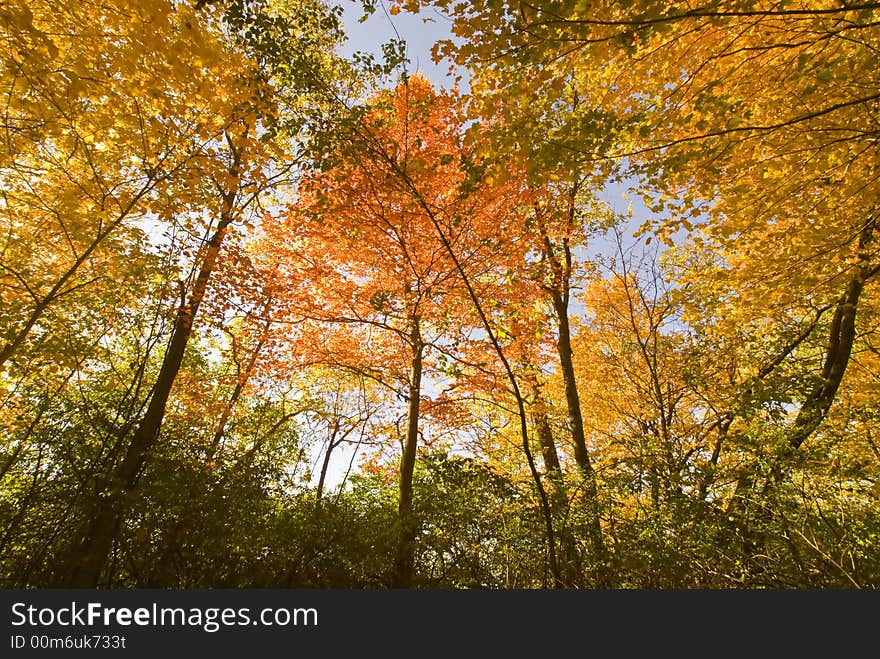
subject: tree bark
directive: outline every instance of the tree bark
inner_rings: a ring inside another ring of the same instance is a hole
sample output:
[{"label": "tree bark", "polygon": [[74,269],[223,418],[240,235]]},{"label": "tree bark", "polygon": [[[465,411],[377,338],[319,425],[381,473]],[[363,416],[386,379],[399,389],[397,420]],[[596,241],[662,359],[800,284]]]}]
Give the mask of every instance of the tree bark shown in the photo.
[{"label": "tree bark", "polygon": [[[511,390],[517,404],[522,450],[527,462],[529,471],[536,488],[545,525],[549,567],[554,587],[561,587],[562,581],[558,561],[554,528],[550,503],[532,454],[528,433],[528,419],[524,399],[515,373],[502,348],[468,275],[439,222],[433,208],[424,198],[416,185],[393,155],[379,147],[374,153],[382,158],[393,172],[411,193],[413,198],[425,212],[459,274],[493,348],[504,369],[511,386]],[[375,139],[368,130],[366,135],[368,142],[373,143]]]},{"label": "tree bark", "polygon": [[243,372],[238,373],[236,385],[222,412],[218,422],[205,461],[211,461],[218,451],[228,423],[241,395],[257,364],[262,349],[269,337],[272,321],[270,316],[271,298],[267,298],[262,311],[266,317],[262,332]]},{"label": "tree bark", "polygon": [[571,343],[567,296],[563,296],[557,289],[553,291],[553,301],[558,323],[558,338],[557,345],[564,385],[571,437],[574,448],[574,456],[583,480],[583,500],[587,516],[588,531],[595,567],[596,585],[601,588],[610,587],[610,579],[607,550],[605,545],[598,504],[598,489],[595,471],[591,462],[586,442],[583,420],[573,361],[573,354]]},{"label": "tree bark", "polygon": [[[194,319],[203,300],[224,239],[233,220],[237,186],[223,194],[223,203],[220,222],[211,237],[201,250],[199,271],[188,299],[178,310],[169,342],[148,406],[129,443],[122,460],[106,483],[98,486],[96,503],[81,539],[56,579],[58,585],[71,588],[91,588],[99,586],[103,570],[137,484],[138,478],[158,437],[172,388],[181,366],[186,348],[192,332]],[[231,170],[237,181],[240,163],[239,152],[233,149],[234,158]]]},{"label": "tree bark", "polygon": [[[557,348],[564,385],[569,424],[575,460],[583,480],[583,500],[587,516],[588,534],[595,565],[596,586],[607,588],[610,582],[608,557],[601,525],[598,501],[598,486],[586,442],[582,412],[573,362],[569,316],[570,289],[573,259],[568,237],[563,237],[560,244],[555,246],[538,214],[538,220],[543,242],[543,255],[549,264],[551,280],[546,287],[551,297],[558,327]],[[567,202],[567,226],[569,230],[574,229],[576,216],[576,199],[581,183],[576,181],[569,190]]]},{"label": "tree bark", "polygon": [[532,417],[542,454],[545,472],[550,483],[550,499],[552,511],[558,529],[560,552],[560,572],[565,588],[578,588],[584,585],[580,558],[575,536],[568,522],[569,504],[568,494],[546,405],[538,385],[536,381],[532,386]]},{"label": "tree bark", "polygon": [[545,402],[540,391],[539,385],[535,383],[532,387],[533,402],[531,407],[533,422],[535,426],[544,464],[545,472],[551,484],[551,499],[553,503],[554,510],[557,514],[567,506],[567,499],[561,466],[553,433],[547,413]]},{"label": "tree bark", "polygon": [[[830,324],[822,368],[813,386],[804,399],[796,417],[786,432],[784,444],[768,456],[769,468],[764,472],[763,485],[757,486],[762,474],[753,467],[742,472],[737,480],[734,492],[725,509],[748,552],[753,555],[761,554],[766,540],[763,533],[751,530],[748,515],[753,502],[758,519],[768,519],[773,513],[768,502],[773,492],[799,458],[801,448],[805,441],[815,433],[826,418],[835,399],[849,363],[857,332],[855,324],[859,301],[867,280],[878,273],[880,266],[872,264],[869,248],[874,239],[876,220],[870,217],[860,234],[857,252],[858,263],[847,281],[845,290],[836,303]],[[821,312],[808,330],[816,327]],[[797,339],[798,343],[809,335],[805,333]]]},{"label": "tree bark", "polygon": [[805,440],[811,436],[826,417],[835,398],[849,362],[856,335],[855,319],[859,301],[867,279],[876,272],[876,268],[871,269],[868,248],[873,240],[874,220],[871,220],[861,233],[858,248],[859,263],[849,280],[845,291],[838,302],[832,318],[822,371],[816,385],[803,402],[787,438],[788,445],[792,451],[798,450]]},{"label": "tree bark", "polygon": [[407,421],[407,431],[401,459],[399,482],[399,514],[400,530],[392,583],[392,588],[410,588],[412,584],[414,561],[414,544],[418,526],[413,513],[413,479],[418,439],[421,384],[423,364],[423,346],[418,316],[414,317],[410,336],[412,353]]}]

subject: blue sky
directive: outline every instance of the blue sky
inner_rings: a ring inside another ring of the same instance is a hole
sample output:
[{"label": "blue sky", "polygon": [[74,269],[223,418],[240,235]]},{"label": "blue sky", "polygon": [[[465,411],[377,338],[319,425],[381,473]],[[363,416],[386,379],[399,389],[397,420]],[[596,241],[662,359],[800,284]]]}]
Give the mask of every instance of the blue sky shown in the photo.
[{"label": "blue sky", "polygon": [[[377,0],[377,9],[366,21],[358,22],[364,13],[360,0],[341,0],[337,3],[343,8],[343,19],[348,40],[342,50],[343,56],[349,56],[354,52],[359,51],[381,55],[380,45],[392,39],[401,38],[406,42],[411,74],[420,69],[434,84],[447,88],[453,85],[456,74],[463,77],[462,91],[466,91],[467,73],[461,69],[451,71],[449,62],[434,63],[431,56],[431,48],[438,40],[451,39],[451,19],[432,9],[416,15],[404,11],[392,16],[389,10],[394,3],[388,0]],[[625,215],[630,204],[633,210],[633,219],[625,224],[633,230],[651,214],[637,194],[630,194],[628,200],[623,197],[630,186],[630,182],[623,184],[609,183],[599,195],[615,212]]]},{"label": "blue sky", "polygon": [[343,0],[337,3],[344,9],[343,18],[348,40],[342,50],[344,57],[358,51],[379,55],[381,44],[395,38],[402,38],[407,43],[407,55],[410,60],[409,71],[413,73],[420,70],[437,85],[450,88],[454,83],[454,75],[450,73],[449,62],[435,63],[431,57],[431,48],[439,40],[451,38],[451,20],[435,10],[428,10],[417,15],[402,11],[396,15],[391,15],[390,10],[393,3],[383,0],[378,0],[376,12],[363,22],[358,21],[364,14],[361,3],[356,0]]}]

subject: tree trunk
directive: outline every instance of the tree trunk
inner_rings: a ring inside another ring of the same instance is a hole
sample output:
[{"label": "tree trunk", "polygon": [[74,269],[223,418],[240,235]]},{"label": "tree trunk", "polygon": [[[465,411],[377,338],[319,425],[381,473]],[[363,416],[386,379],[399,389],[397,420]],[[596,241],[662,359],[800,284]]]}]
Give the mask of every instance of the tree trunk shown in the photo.
[{"label": "tree trunk", "polygon": [[413,320],[411,335],[412,356],[409,391],[409,402],[407,420],[407,432],[401,460],[399,487],[399,513],[400,531],[394,570],[392,577],[392,588],[410,588],[412,584],[414,556],[414,544],[417,531],[417,523],[413,514],[413,477],[418,439],[420,399],[422,372],[423,345],[419,325],[419,319],[417,315]]},{"label": "tree trunk", "polygon": [[[824,362],[814,385],[803,401],[795,419],[786,433],[784,444],[769,456],[769,468],[762,486],[757,486],[760,474],[754,467],[740,474],[733,494],[725,510],[749,553],[754,554],[762,553],[765,540],[762,533],[753,531],[749,522],[750,507],[754,506],[756,518],[766,520],[773,514],[769,502],[774,490],[799,458],[801,446],[819,427],[828,415],[848,366],[856,336],[856,315],[860,298],[867,280],[878,273],[880,266],[872,264],[868,248],[873,243],[876,220],[870,217],[860,234],[857,252],[858,262],[847,282],[845,290],[836,303],[829,328]],[[801,343],[817,325],[821,312],[805,333],[798,337],[797,343]]]},{"label": "tree trunk", "polygon": [[533,402],[532,406],[532,416],[543,458],[545,472],[550,483],[550,499],[553,515],[558,529],[560,550],[560,571],[564,586],[568,588],[577,588],[583,586],[581,563],[576,539],[568,522],[569,502],[563,474],[545,402],[536,381],[532,387]]},{"label": "tree trunk", "polygon": [[584,426],[573,363],[567,297],[557,290],[553,290],[553,301],[558,323],[558,338],[557,345],[564,385],[571,436],[574,447],[574,456],[583,480],[584,490],[583,500],[587,515],[588,533],[595,566],[596,585],[601,588],[611,586],[607,553],[602,529],[598,501],[598,486],[586,443]]},{"label": "tree trunk", "polygon": [[567,496],[564,485],[562,471],[552,430],[547,414],[546,406],[538,385],[534,384],[532,388],[533,401],[532,406],[532,417],[542,454],[546,474],[551,484],[551,499],[556,514],[564,510],[567,504]]},{"label": "tree trunk", "polygon": [[847,283],[847,288],[839,300],[835,309],[830,328],[825,358],[819,380],[802,405],[787,438],[788,447],[792,451],[797,451],[803,443],[819,426],[826,417],[835,398],[849,362],[856,335],[855,321],[859,300],[868,278],[877,271],[871,269],[867,249],[873,238],[874,223],[873,219],[861,233],[858,249],[860,262]]},{"label": "tree trunk", "polygon": [[321,468],[315,494],[316,510],[320,509],[327,475],[329,469],[332,453],[342,440],[336,440],[341,428],[339,417],[334,420],[334,425],[327,443],[327,448],[323,457]]},{"label": "tree trunk", "polygon": [[[543,243],[543,256],[549,264],[550,281],[545,287],[551,297],[558,327],[557,348],[564,385],[570,430],[575,459],[583,481],[583,502],[587,518],[587,532],[595,566],[596,587],[606,587],[610,586],[609,562],[602,529],[598,501],[598,486],[586,443],[583,419],[574,368],[569,317],[570,284],[573,266],[573,260],[570,243],[567,234],[556,245],[551,238],[541,217],[540,210],[536,209],[536,218]],[[578,180],[572,183],[567,195],[566,218],[567,230],[574,230],[576,226],[577,199],[583,180]]]},{"label": "tree trunk", "polygon": [[96,504],[81,540],[57,579],[58,585],[73,588],[97,587],[119,527],[122,522],[139,476],[158,437],[172,388],[181,366],[187,344],[192,333],[193,321],[203,299],[223,241],[233,218],[235,191],[224,194],[224,210],[217,228],[202,250],[199,271],[187,303],[179,308],[165,355],[146,410],[129,443],[123,459],[106,484],[99,486]]},{"label": "tree trunk", "polygon": [[268,298],[263,307],[263,312],[266,316],[263,330],[243,372],[238,373],[236,385],[222,412],[218,422],[205,461],[212,461],[218,451],[228,423],[242,393],[256,366],[262,349],[268,339],[272,323],[270,315],[271,298]]},{"label": "tree trunk", "polygon": [[459,274],[495,352],[504,369],[511,386],[511,391],[516,401],[519,420],[522,451],[526,459],[531,476],[538,494],[542,515],[544,519],[550,572],[554,588],[562,585],[562,579],[559,569],[551,506],[533,457],[528,434],[528,419],[524,399],[515,373],[501,346],[469,277],[439,222],[435,211],[422,195],[418,188],[393,156],[381,150],[379,154],[404,184],[430,220],[447,253],[454,264]]}]

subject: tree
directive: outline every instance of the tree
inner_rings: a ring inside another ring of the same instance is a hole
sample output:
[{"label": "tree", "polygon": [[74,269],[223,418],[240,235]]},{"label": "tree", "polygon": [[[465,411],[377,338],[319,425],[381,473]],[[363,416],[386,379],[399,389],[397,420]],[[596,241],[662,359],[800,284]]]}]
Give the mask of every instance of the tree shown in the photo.
[{"label": "tree", "polygon": [[[414,76],[372,99],[362,118],[369,137],[357,136],[327,157],[333,166],[309,174],[299,188],[297,202],[280,224],[268,228],[263,250],[272,261],[273,274],[294,315],[318,322],[317,331],[326,323],[346,325],[347,343],[336,344],[339,352],[328,359],[356,370],[377,372],[408,404],[399,478],[399,509],[401,533],[392,584],[407,588],[412,582],[412,556],[417,523],[413,516],[413,477],[420,434],[420,420],[427,359],[434,352],[448,353],[468,323],[470,301],[461,282],[462,274],[476,278],[491,272],[493,240],[501,213],[510,213],[519,200],[512,186],[484,186],[468,191],[468,153],[461,148],[462,127],[455,93],[437,93],[423,77]],[[438,220],[460,258],[456,264],[436,232],[433,222]],[[415,197],[412,186],[425,191],[426,198]],[[378,150],[395,165],[376,155]]]},{"label": "tree", "polygon": [[[164,3],[125,3],[97,8],[77,2],[55,3],[9,3],[1,10],[5,42],[2,86],[8,108],[3,121],[4,138],[0,160],[4,187],[2,268],[3,314],[1,366],[25,346],[35,326],[54,328],[99,302],[112,306],[118,299],[102,273],[124,272],[126,260],[139,257],[132,249],[143,223],[163,211],[157,206],[158,188],[198,158],[208,142],[222,137],[232,107],[241,100],[230,94],[216,95],[213,89],[229,87],[227,67],[241,66],[228,51],[225,56],[191,11]],[[187,98],[187,108],[179,105],[180,98]]]},{"label": "tree", "polygon": [[[501,141],[530,151],[539,163],[553,162],[569,151],[597,166],[628,166],[654,189],[654,209],[669,209],[672,216],[654,229],[663,238],[679,228],[690,233],[695,245],[713,254],[715,269],[701,268],[698,274],[705,289],[718,287],[717,296],[731,302],[727,320],[812,317],[811,307],[828,310],[830,318],[811,327],[825,333],[826,350],[813,371],[813,385],[802,391],[778,459],[785,464],[818,429],[829,413],[858,342],[856,313],[865,306],[864,287],[879,272],[875,234],[876,131],[871,121],[877,101],[874,59],[878,37],[875,4],[842,5],[830,2],[807,8],[765,2],[694,4],[541,3],[526,5],[502,2],[457,7],[455,32],[464,41],[444,48],[472,69],[479,114],[506,116]],[[559,96],[577,101],[559,104]],[[554,94],[533,93],[548,87]]]},{"label": "tree", "polygon": [[60,583],[72,586],[93,586],[98,584],[116,532],[126,512],[126,505],[135,490],[139,476],[158,438],[170,396],[192,334],[196,316],[203,301],[226,236],[272,180],[267,171],[272,153],[262,134],[271,122],[263,119],[273,113],[272,98],[266,90],[264,76],[237,51],[218,42],[218,59],[226,53],[225,61],[215,63],[229,78],[218,98],[230,102],[226,114],[227,123],[220,138],[205,145],[188,178],[170,180],[165,190],[173,202],[165,211],[189,216],[196,228],[205,220],[202,226],[207,236],[194,255],[190,284],[181,286],[180,303],[174,314],[173,326],[162,363],[151,391],[148,404],[128,440],[123,433],[118,439],[120,458],[106,478],[99,478],[95,488],[95,502],[80,540],[74,543],[68,563],[59,570]]},{"label": "tree", "polygon": [[[0,174],[0,580],[9,587],[524,587],[743,588],[862,587],[880,583],[878,300],[872,285],[880,271],[876,221],[876,65],[879,6],[768,2],[674,3],[434,3],[450,9],[461,42],[439,47],[472,68],[471,93],[437,90],[421,75],[409,76],[400,39],[383,46],[385,62],[357,53],[349,63],[338,57],[341,10],[314,0],[161,1],[150,4],[12,0],[0,5],[0,89],[4,93]],[[625,219],[601,201],[619,180],[639,190],[649,209]]]}]

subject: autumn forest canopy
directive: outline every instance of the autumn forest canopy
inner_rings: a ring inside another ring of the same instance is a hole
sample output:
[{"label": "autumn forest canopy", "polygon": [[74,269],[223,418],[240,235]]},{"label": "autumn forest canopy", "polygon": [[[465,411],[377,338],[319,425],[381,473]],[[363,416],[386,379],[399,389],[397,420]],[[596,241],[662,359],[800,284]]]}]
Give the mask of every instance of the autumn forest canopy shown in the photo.
[{"label": "autumn forest canopy", "polygon": [[4,0],[0,5],[0,574],[4,587],[227,588],[860,588],[880,586],[880,3],[831,0],[612,1],[408,0],[395,4],[365,0],[360,13],[443,15],[454,37],[434,45],[434,56],[464,76],[465,84],[440,86],[413,68],[399,39],[345,57],[342,8],[319,0]]}]

